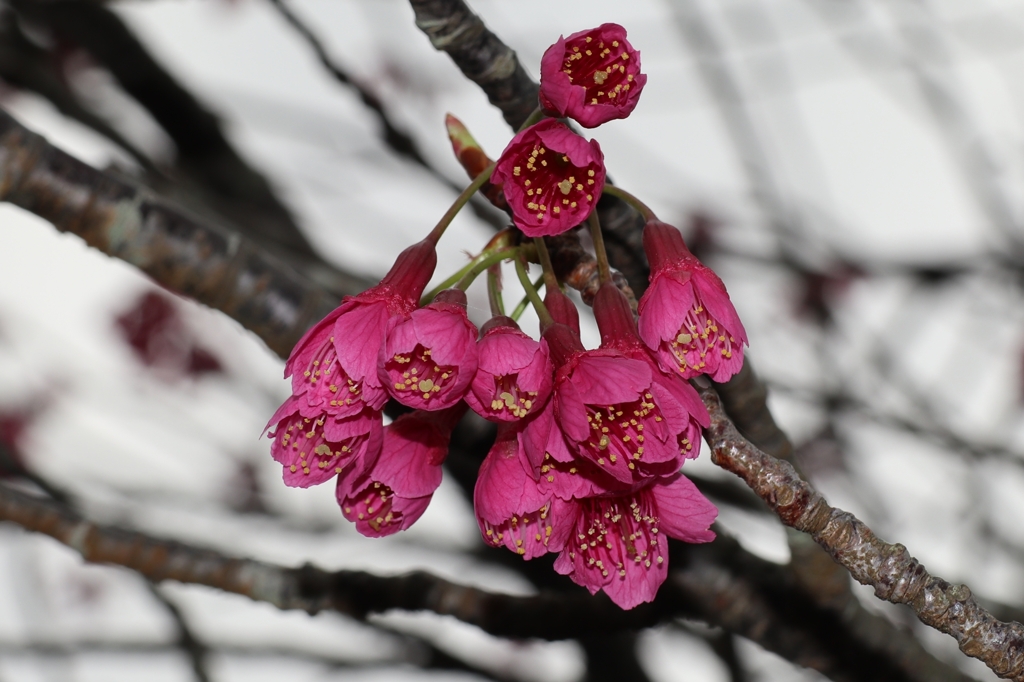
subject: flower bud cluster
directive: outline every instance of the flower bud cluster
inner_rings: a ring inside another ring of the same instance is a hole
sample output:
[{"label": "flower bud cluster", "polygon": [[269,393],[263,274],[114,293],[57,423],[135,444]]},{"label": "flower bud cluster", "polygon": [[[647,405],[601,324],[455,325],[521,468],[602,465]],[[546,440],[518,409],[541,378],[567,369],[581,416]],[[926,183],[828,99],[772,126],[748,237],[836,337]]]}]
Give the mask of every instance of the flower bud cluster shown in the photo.
[{"label": "flower bud cluster", "polygon": [[[668,537],[691,542],[710,542],[717,510],[680,471],[684,462],[697,456],[708,414],[688,379],[703,374],[724,382],[741,368],[746,335],[721,281],[689,253],[677,229],[651,218],[644,230],[644,247],[652,267],[650,285],[640,302],[638,322],[625,296],[609,281],[601,286],[592,304],[602,339],[599,348],[587,350],[580,341],[578,310],[556,285],[547,286],[541,337],[532,339],[512,318],[497,313],[478,330],[468,317],[463,289],[445,289],[421,307],[420,299],[437,261],[435,235],[404,250],[380,284],[345,301],[301,338],[284,368],[293,392],[270,420],[273,457],[282,465],[285,484],[304,488],[336,478],[336,496],[343,515],[364,535],[380,537],[408,528],[423,514],[440,482],[453,428],[468,409],[499,425],[497,439],[481,466],[474,493],[474,509],[485,541],[529,558],[556,552],[555,568],[594,593],[601,590],[624,609],[652,599],[667,575]],[[499,160],[492,179],[524,234],[554,234],[585,219],[601,194],[605,175],[600,149],[551,118],[520,131]],[[545,111],[591,126],[629,115],[646,80],[622,27],[610,24],[561,39],[543,56],[541,100]],[[473,140],[454,118],[459,158],[476,158]],[[384,427],[383,408],[390,399],[411,409]]]}]

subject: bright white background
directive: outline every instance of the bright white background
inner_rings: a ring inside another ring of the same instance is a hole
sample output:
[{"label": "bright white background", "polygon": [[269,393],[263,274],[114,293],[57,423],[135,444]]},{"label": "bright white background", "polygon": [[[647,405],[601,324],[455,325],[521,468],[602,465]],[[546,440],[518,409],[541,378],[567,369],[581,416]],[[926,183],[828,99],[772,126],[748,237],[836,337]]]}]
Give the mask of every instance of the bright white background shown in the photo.
[{"label": "bright white background", "polygon": [[[781,270],[751,258],[723,257],[713,264],[727,283],[751,336],[751,356],[763,375],[792,389],[845,385],[884,411],[914,416],[921,406],[872,370],[869,349],[879,347],[896,362],[945,427],[978,442],[1021,448],[1021,296],[1012,276],[981,265],[976,276],[924,289],[897,271],[898,264],[977,263],[1009,243],[970,184],[983,182],[1018,220],[1023,185],[1024,3],[801,0],[697,0],[726,54],[725,64],[738,82],[805,262],[824,268],[837,255],[869,265],[869,274],[843,292],[836,323],[844,340],[819,354],[820,335],[793,311],[798,282]],[[17,208],[0,205],[0,407],[14,408],[34,399],[46,404],[27,439],[33,469],[74,493],[94,518],[290,565],[364,568],[386,573],[418,568],[493,589],[524,593],[532,588],[515,575],[480,565],[464,553],[479,543],[470,507],[447,481],[422,520],[401,538],[363,539],[340,517],[329,484],[313,490],[286,490],[260,431],[287,391],[280,360],[230,320],[193,304],[182,307],[193,332],[226,363],[227,375],[194,380],[168,379],[141,366],[117,336],[111,320],[152,284],[135,272]],[[324,256],[341,267],[379,277],[401,247],[422,237],[454,197],[423,170],[402,163],[379,142],[375,121],[352,93],[331,80],[296,34],[260,0],[136,0],[115,5],[165,66],[223,118],[229,136],[248,159],[269,176]],[[683,32],[691,3],[665,1],[476,0],[471,5],[535,75],[541,53],[557,36],[611,20],[625,25],[650,79],[634,115],[595,130],[615,181],[643,197],[662,217],[685,228],[691,211],[710,213],[722,224],[718,239],[732,251],[753,255],[774,254],[770,222]],[[841,425],[850,447],[844,464],[814,479],[832,502],[857,513],[885,539],[902,542],[935,573],[970,585],[977,594],[1012,602],[1023,600],[1024,476],[1020,461],[974,461],[867,419],[848,418]],[[191,680],[187,660],[173,649],[173,624],[139,579],[125,570],[83,565],[73,551],[0,525],[0,680]],[[461,183],[465,178],[450,154],[442,120],[449,111],[460,117],[493,156],[511,136],[499,113],[413,25],[411,8],[401,0],[303,0],[292,3],[348,71],[373,88],[436,165]],[[403,668],[345,668],[395,655],[393,641],[339,616],[288,613],[202,588],[170,585],[165,589],[215,653],[214,680],[465,679]],[[572,643],[503,643],[444,617],[393,615],[380,620],[420,633],[467,660],[529,680],[573,681],[582,671],[582,655]],[[643,635],[643,661],[656,682],[727,680],[725,670],[706,646],[669,627]],[[130,164],[115,148],[31,95],[10,95],[3,104],[26,125],[93,165]],[[81,73],[75,86],[157,159],[173,153],[157,127],[97,70]],[[720,522],[751,550],[777,562],[789,557],[779,524],[726,509]],[[486,242],[491,230],[468,213],[457,219],[441,246],[439,280]],[[770,402],[780,422],[799,444],[820,428],[821,410],[779,389]],[[740,653],[761,679],[819,679],[747,644]],[[239,514],[236,493],[243,468],[254,468],[267,514]],[[957,97],[953,122],[937,114],[920,82],[931,78]],[[938,41],[944,60],[911,48],[922,32]],[[943,657],[963,661],[948,637],[924,635]],[[705,457],[692,466],[708,476],[719,475]],[[1007,542],[993,542],[978,529],[995,527]],[[479,293],[472,301],[479,322],[486,302]],[[992,162],[979,175],[977,155]],[[978,679],[996,678],[972,665]]]}]

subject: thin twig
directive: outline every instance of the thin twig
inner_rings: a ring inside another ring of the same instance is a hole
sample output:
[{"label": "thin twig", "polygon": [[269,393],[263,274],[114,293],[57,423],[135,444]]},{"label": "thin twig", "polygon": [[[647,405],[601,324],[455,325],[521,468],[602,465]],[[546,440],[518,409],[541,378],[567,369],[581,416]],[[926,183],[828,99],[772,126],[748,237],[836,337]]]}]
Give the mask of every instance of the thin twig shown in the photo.
[{"label": "thin twig", "polygon": [[[374,113],[382,129],[384,144],[398,155],[411,161],[424,169],[443,184],[457,193],[464,188],[446,176],[426,159],[413,137],[396,123],[379,97],[369,88],[355,79],[328,54],[326,47],[311,28],[294,12],[285,0],[268,0],[281,16],[303,39],[313,51],[321,65],[338,82],[355,91],[361,102]],[[478,217],[488,222],[496,229],[503,229],[507,224],[501,215],[487,208],[485,202],[474,196],[468,205]]]}]

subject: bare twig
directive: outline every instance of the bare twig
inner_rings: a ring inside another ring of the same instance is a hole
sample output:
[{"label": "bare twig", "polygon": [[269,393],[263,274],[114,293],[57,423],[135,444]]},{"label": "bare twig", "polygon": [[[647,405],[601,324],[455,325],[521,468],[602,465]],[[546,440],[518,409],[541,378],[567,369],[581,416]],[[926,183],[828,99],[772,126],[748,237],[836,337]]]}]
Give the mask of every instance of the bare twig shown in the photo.
[{"label": "bare twig", "polygon": [[[387,147],[400,156],[411,161],[429,172],[432,176],[457,194],[465,188],[447,177],[424,157],[417,144],[410,134],[402,130],[392,118],[379,97],[369,88],[355,79],[335,61],[329,55],[326,48],[310,27],[306,25],[284,0],[268,0],[282,17],[308,44],[325,70],[338,82],[355,91],[362,103],[373,112],[382,128],[382,138]],[[470,199],[469,207],[480,218],[500,230],[508,223],[501,215],[488,208],[486,202],[476,195]]]},{"label": "bare twig", "polygon": [[1017,622],[1006,623],[999,621],[979,605],[966,585],[954,585],[931,575],[902,545],[883,542],[862,522],[851,514],[830,506],[819,493],[799,477],[791,465],[759,450],[742,437],[726,416],[719,397],[712,389],[701,387],[702,397],[712,417],[712,425],[704,432],[711,446],[713,462],[741,477],[776,513],[786,525],[807,533],[860,582],[873,587],[878,598],[910,606],[922,622],[955,638],[964,653],[981,660],[1001,677],[1024,682],[1024,626]]},{"label": "bare twig", "polygon": [[210,682],[207,662],[210,652],[209,647],[202,642],[195,636],[179,606],[164,593],[159,586],[147,581],[147,585],[151,594],[158,600],[174,621],[178,631],[177,645],[188,657],[197,682]]}]

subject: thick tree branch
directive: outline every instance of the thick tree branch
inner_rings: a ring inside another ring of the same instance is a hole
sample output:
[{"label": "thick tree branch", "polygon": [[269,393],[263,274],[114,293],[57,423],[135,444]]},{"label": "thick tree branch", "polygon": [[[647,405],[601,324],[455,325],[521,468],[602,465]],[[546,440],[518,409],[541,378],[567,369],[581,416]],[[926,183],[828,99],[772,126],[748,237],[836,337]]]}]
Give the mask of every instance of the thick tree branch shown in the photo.
[{"label": "thick tree branch", "polygon": [[[204,221],[166,203],[134,184],[90,167],[53,146],[0,110],[0,200],[13,203],[53,223],[58,230],[75,233],[95,248],[138,267],[162,285],[223,312],[260,336],[272,350],[285,358],[305,330],[339,303],[336,298],[247,240],[221,226]],[[352,282],[352,293],[361,289],[357,282]]]},{"label": "thick tree branch", "polygon": [[955,638],[964,653],[981,660],[1002,678],[1024,682],[1024,625],[999,621],[979,605],[966,585],[954,585],[931,575],[903,546],[882,541],[862,522],[851,514],[830,506],[819,493],[799,477],[791,465],[762,452],[743,438],[726,416],[720,399],[712,389],[701,387],[701,395],[712,417],[711,427],[705,431],[716,464],[740,476],[776,513],[786,525],[807,533],[860,582],[873,587],[878,598],[910,606],[922,622]]},{"label": "thick tree branch", "polygon": [[[116,13],[99,3],[70,0],[12,0],[10,4],[22,17],[50,31],[60,40],[84,50],[98,63],[108,70],[124,91],[148,111],[174,142],[177,152],[176,167],[182,173],[170,187],[186,196],[188,204],[229,222],[248,237],[273,249],[279,256],[304,269],[314,278],[336,293],[345,293],[350,279],[322,259],[299,228],[290,211],[281,201],[266,178],[240,155],[225,135],[219,118],[167,71]],[[156,177],[153,182],[160,185],[166,178]]]},{"label": "thick tree branch", "polygon": [[254,560],[227,556],[215,551],[90,522],[79,514],[55,502],[33,497],[0,483],[0,520],[11,521],[29,530],[45,534],[79,551],[86,561],[126,566],[153,581],[174,580],[184,583],[204,585],[272,604],[282,609],[301,609],[313,614],[328,609],[360,619],[393,609],[424,611],[453,616],[497,636],[557,639],[649,626],[673,613],[690,612],[667,599],[660,606],[649,604],[624,612],[606,598],[594,598],[581,589],[569,594],[544,593],[528,597],[499,594],[457,584],[422,571],[386,578],[359,571],[328,572],[309,565],[299,568],[289,568]]}]

